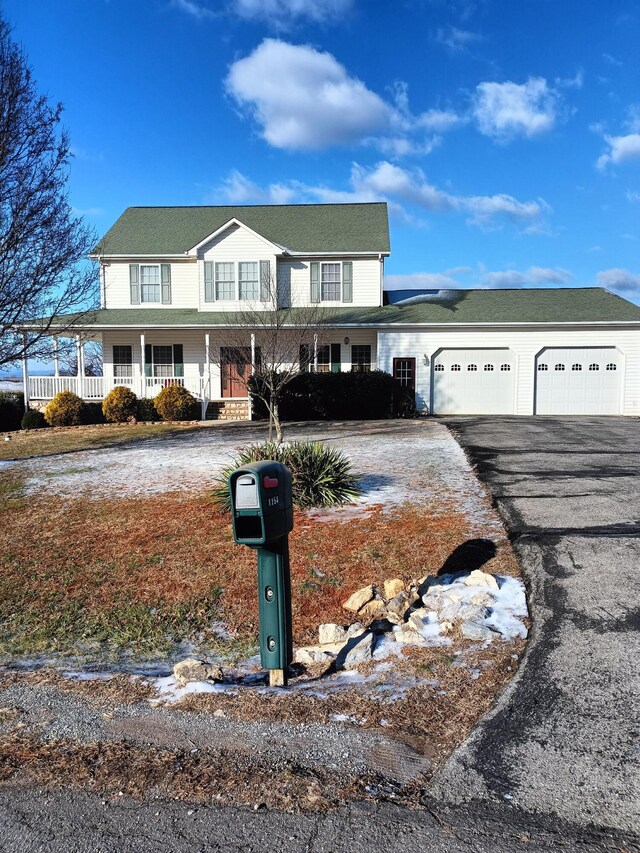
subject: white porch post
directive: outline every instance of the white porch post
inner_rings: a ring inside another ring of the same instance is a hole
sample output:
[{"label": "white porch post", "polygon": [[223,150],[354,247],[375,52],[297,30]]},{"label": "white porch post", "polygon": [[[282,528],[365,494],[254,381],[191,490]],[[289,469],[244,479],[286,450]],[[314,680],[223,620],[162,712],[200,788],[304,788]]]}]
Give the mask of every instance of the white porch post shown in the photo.
[{"label": "white porch post", "polygon": [[205,361],[202,382],[202,421],[206,420],[206,415],[208,403],[211,391],[210,349],[210,334],[206,332],[204,336],[205,348]]},{"label": "white porch post", "polygon": [[27,333],[23,333],[22,337],[23,341],[22,367],[23,379],[23,388],[24,406],[26,412],[29,408],[29,387],[28,364],[27,347],[28,341],[28,337]]},{"label": "white porch post", "polygon": [[[255,334],[253,331],[250,338],[251,344],[251,373],[252,377],[255,373],[256,355],[256,341]],[[252,399],[251,394],[248,388],[248,419],[252,421]]]},{"label": "white porch post", "polygon": [[313,358],[314,372],[317,372],[318,366],[318,336],[316,332],[313,338]]},{"label": "white porch post", "polygon": [[145,336],[144,332],[141,332],[140,337],[141,355],[140,359],[141,381],[140,387],[141,391],[140,397],[145,399],[146,395],[145,361]]},{"label": "white porch post", "polygon": [[77,364],[76,385],[77,394],[81,398],[83,398],[83,387],[82,364],[82,348],[80,335],[76,335],[76,360]]},{"label": "white porch post", "polygon": [[54,375],[57,379],[59,376],[59,338],[57,334],[53,338],[53,349],[54,371]]}]

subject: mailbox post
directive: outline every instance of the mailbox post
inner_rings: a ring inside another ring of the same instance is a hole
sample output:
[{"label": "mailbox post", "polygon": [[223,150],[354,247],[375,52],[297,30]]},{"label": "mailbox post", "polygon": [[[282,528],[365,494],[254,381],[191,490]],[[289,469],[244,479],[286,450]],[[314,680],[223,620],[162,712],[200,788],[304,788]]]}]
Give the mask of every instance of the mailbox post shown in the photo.
[{"label": "mailbox post", "polygon": [[293,528],[293,514],[291,488],[291,473],[283,463],[264,461],[247,465],[232,472],[229,478],[234,539],[236,543],[246,545],[257,551],[261,664],[269,671],[270,685],[275,686],[286,686],[286,671],[293,658],[290,576],[288,534]]}]

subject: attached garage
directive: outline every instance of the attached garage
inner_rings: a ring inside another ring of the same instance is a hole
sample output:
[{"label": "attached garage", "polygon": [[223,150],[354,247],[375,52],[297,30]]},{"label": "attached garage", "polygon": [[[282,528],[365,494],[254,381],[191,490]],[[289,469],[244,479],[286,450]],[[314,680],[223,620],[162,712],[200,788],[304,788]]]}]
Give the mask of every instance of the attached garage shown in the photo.
[{"label": "attached garage", "polygon": [[454,414],[513,414],[515,410],[515,358],[511,350],[498,348],[466,349],[443,348],[433,357],[433,395],[432,412],[439,415]]},{"label": "attached garage", "polygon": [[536,357],[535,413],[542,415],[616,415],[622,412],[623,359],[616,347],[555,347],[542,350]]}]

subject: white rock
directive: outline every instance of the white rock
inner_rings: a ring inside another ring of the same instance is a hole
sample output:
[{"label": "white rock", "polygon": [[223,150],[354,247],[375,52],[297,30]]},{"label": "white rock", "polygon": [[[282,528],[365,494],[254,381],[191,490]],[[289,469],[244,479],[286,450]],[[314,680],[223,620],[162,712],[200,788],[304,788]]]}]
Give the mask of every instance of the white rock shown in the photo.
[{"label": "white rock", "polygon": [[498,590],[499,586],[494,576],[481,570],[477,569],[472,571],[464,580],[464,584],[468,586],[484,586],[490,589]]},{"label": "white rock", "polygon": [[355,622],[348,627],[346,632],[349,639],[358,636],[362,634],[364,630],[363,625],[359,622]]},{"label": "white rock", "polygon": [[374,590],[373,585],[369,585],[356,591],[342,605],[344,609],[353,612],[358,612],[366,604],[374,598]]},{"label": "white rock", "polygon": [[338,643],[346,641],[348,639],[347,630],[342,626],[332,623],[327,623],[319,625],[319,645]]},{"label": "white rock", "polygon": [[393,634],[396,641],[397,642],[404,645],[418,645],[424,643],[424,638],[419,632],[415,630],[413,626],[406,624],[408,625],[401,625],[394,629]]},{"label": "white rock", "polygon": [[495,635],[488,627],[472,621],[467,621],[462,623],[460,630],[463,636],[468,639],[474,640],[491,641]]},{"label": "white rock", "polygon": [[393,579],[384,580],[384,599],[388,601],[394,598],[399,592],[404,591],[405,585],[401,579],[397,578]]},{"label": "white rock", "polygon": [[336,659],[336,669],[349,669],[354,668],[372,659],[374,644],[374,635],[368,632],[360,637],[355,637],[348,641],[346,645],[340,651]]},{"label": "white rock", "polygon": [[221,668],[210,664],[203,660],[192,658],[176,663],[173,669],[174,678],[182,684],[201,681],[221,681],[223,676]]},{"label": "white rock", "polygon": [[394,621],[391,616],[399,617],[399,622],[403,619],[407,610],[412,603],[411,596],[406,592],[402,591],[395,596],[386,606],[386,611],[387,617]]},{"label": "white rock", "polygon": [[330,664],[338,652],[330,652],[326,646],[309,646],[307,647],[301,647],[296,650],[294,656],[294,661],[301,664],[310,665],[321,663],[325,663]]},{"label": "white rock", "polygon": [[442,593],[444,597],[454,602],[460,602],[462,599],[462,594],[458,592],[453,589],[449,589]]},{"label": "white rock", "polygon": [[489,610],[485,607],[468,604],[459,608],[458,617],[461,621],[481,622],[489,616]]},{"label": "white rock", "polygon": [[469,600],[471,604],[478,606],[489,607],[493,606],[495,603],[495,598],[488,592],[478,592],[473,595]]},{"label": "white rock", "polygon": [[438,615],[439,621],[445,621],[454,622],[459,616],[461,609],[462,609],[460,603],[449,599],[438,611]]},{"label": "white rock", "polygon": [[412,612],[408,619],[407,626],[410,627],[417,632],[420,632],[424,626],[429,612],[426,608],[421,608]]}]

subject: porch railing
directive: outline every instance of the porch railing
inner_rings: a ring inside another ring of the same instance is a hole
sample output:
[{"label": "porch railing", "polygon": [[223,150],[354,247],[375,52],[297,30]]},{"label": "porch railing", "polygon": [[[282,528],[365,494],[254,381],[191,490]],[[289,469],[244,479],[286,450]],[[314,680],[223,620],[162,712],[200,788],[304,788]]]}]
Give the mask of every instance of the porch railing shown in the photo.
[{"label": "porch railing", "polygon": [[178,385],[186,387],[195,398],[203,400],[209,393],[208,378],[196,377],[103,377],[53,376],[30,376],[28,380],[29,398],[33,400],[50,400],[61,391],[71,391],[86,400],[102,400],[114,387],[124,385],[130,388],[139,397],[154,398],[165,386]]}]

